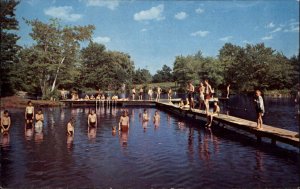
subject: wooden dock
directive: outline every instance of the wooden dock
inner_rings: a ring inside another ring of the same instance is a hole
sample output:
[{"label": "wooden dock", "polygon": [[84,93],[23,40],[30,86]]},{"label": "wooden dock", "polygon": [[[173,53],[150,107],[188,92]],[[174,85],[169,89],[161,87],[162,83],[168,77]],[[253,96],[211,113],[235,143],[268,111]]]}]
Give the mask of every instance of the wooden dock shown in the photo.
[{"label": "wooden dock", "polygon": [[[258,130],[256,127],[256,122],[224,114],[220,114],[216,116],[215,115],[213,120],[214,126],[225,127],[230,127],[236,129],[234,130],[239,130],[255,136],[260,143],[263,138],[267,138],[271,139],[271,143],[275,145],[277,141],[286,144],[296,147],[300,149],[299,133],[291,131],[274,127],[269,125],[263,125],[263,130]],[[176,105],[170,103],[166,103],[158,102],[156,106],[182,117],[188,118],[205,121],[206,123],[206,115],[204,111],[194,109],[192,110],[185,110],[180,108]]]}]

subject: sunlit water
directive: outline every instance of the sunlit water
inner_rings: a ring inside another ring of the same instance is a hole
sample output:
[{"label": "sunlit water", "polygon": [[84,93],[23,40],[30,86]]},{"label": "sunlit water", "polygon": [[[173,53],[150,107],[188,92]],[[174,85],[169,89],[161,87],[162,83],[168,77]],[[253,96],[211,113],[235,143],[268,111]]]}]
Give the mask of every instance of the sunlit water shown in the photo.
[{"label": "sunlit water", "polygon": [[[93,187],[106,188],[217,188],[245,187],[249,188],[268,187],[294,187],[299,186],[299,176],[300,168],[299,157],[292,152],[265,145],[257,145],[256,142],[231,132],[214,128],[210,131],[203,127],[204,123],[184,120],[159,109],[161,120],[159,127],[155,127],[151,120],[147,125],[143,125],[139,116],[144,109],[138,107],[128,108],[130,119],[130,128],[128,133],[112,133],[112,126],[116,126],[123,109],[115,107],[111,108],[103,107],[97,110],[99,126],[88,134],[87,119],[89,108],[51,108],[43,109],[45,120],[44,126],[42,130],[29,131],[24,129],[24,109],[10,109],[13,124],[9,136],[1,136],[1,186],[12,188],[20,187],[29,188],[50,187],[89,188]],[[72,115],[76,118],[74,138],[67,138],[66,133],[66,124]],[[155,108],[148,108],[151,119],[154,114]]]}]

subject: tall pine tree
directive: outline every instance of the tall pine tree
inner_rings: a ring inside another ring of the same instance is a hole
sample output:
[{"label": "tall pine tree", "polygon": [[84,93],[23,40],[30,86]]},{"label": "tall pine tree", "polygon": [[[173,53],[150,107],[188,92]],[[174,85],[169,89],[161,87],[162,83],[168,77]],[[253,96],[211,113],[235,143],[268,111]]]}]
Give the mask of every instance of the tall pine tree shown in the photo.
[{"label": "tall pine tree", "polygon": [[0,40],[0,52],[1,50],[0,57],[1,63],[0,72],[1,76],[0,85],[0,96],[4,96],[13,94],[14,82],[12,81],[11,72],[14,65],[17,61],[17,53],[20,48],[16,43],[19,38],[14,32],[14,31],[18,30],[18,22],[15,17],[15,11],[16,7],[19,3],[19,1],[11,0],[0,0],[0,25],[1,29]]}]

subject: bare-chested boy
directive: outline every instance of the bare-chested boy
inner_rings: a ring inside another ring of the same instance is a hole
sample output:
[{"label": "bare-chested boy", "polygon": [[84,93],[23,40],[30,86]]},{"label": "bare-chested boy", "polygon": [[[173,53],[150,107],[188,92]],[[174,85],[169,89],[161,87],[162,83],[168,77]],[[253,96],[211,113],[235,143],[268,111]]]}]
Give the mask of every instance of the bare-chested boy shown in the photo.
[{"label": "bare-chested boy", "polygon": [[160,122],[160,116],[158,112],[159,111],[155,111],[155,114],[153,118],[153,122],[155,126],[158,126]]},{"label": "bare-chested boy", "polygon": [[123,111],[123,115],[120,117],[119,124],[119,130],[126,132],[129,130],[129,118],[127,114],[127,111]]},{"label": "bare-chested boy", "polygon": [[92,127],[96,127],[97,125],[97,115],[96,115],[94,110],[91,110],[91,112],[88,116],[88,126]]},{"label": "bare-chested boy", "polygon": [[33,123],[34,115],[34,106],[33,106],[31,101],[28,101],[28,106],[26,107],[25,114],[25,119],[27,124],[31,123],[31,124]]},{"label": "bare-chested boy", "polygon": [[5,110],[2,117],[1,118],[1,132],[4,133],[9,131],[11,124],[11,120],[7,110]]},{"label": "bare-chested boy", "polygon": [[39,109],[37,114],[35,116],[36,122],[36,126],[42,126],[44,120],[44,116],[41,109]]},{"label": "bare-chested boy", "polygon": [[67,135],[70,136],[74,136],[74,118],[72,117],[69,121],[67,125]]}]

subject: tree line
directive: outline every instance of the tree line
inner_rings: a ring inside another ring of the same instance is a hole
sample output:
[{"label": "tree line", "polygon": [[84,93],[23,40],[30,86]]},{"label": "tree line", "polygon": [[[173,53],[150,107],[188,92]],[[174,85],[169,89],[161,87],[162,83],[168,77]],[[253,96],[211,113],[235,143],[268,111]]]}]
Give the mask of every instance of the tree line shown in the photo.
[{"label": "tree line", "polygon": [[[249,91],[259,88],[264,90],[283,89],[299,89],[299,55],[289,58],[262,43],[253,45],[247,44],[244,48],[227,42],[220,50],[217,57],[204,57],[200,51],[193,55],[183,56],[177,56],[172,67],[165,65],[153,75],[146,69],[136,68],[129,54],[121,52],[107,50],[104,45],[92,41],[92,37],[95,26],[91,25],[83,26],[73,26],[61,25],[58,19],[50,19],[47,23],[37,20],[24,20],[32,29],[30,35],[34,42],[31,46],[20,47],[16,43],[19,38],[14,32],[18,29],[18,22],[15,18],[14,11],[19,2],[14,0],[6,0],[1,2],[1,96],[11,95],[16,91],[21,90],[36,94],[40,94],[45,100],[57,94],[57,89],[78,90],[87,90],[92,89],[111,90],[118,91],[123,83],[130,87],[136,84],[144,84],[176,81],[183,90],[187,81],[192,80],[196,82],[208,79],[215,88],[221,88],[228,84],[238,91]],[[82,47],[83,42],[88,45]]]}]

